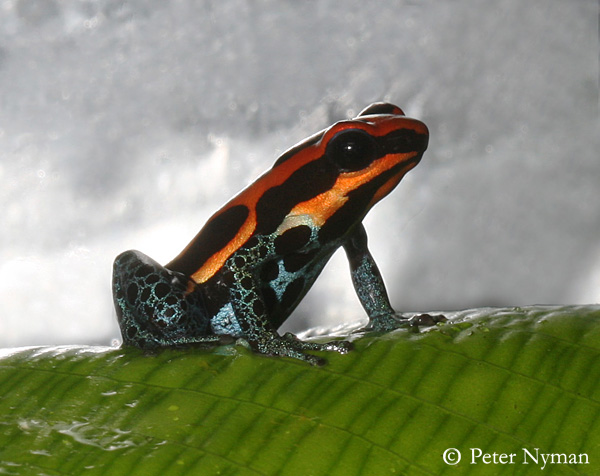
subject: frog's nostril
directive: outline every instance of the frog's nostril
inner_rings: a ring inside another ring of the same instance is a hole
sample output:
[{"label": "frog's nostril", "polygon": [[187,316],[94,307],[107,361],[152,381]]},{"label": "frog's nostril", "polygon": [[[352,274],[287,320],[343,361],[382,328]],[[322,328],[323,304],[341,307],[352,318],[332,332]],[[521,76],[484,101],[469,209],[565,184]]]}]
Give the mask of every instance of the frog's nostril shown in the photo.
[{"label": "frog's nostril", "polygon": [[385,137],[384,148],[387,153],[396,154],[414,152],[422,152],[427,149],[428,141],[428,134],[420,132],[412,128],[408,129],[399,129],[389,134]]}]

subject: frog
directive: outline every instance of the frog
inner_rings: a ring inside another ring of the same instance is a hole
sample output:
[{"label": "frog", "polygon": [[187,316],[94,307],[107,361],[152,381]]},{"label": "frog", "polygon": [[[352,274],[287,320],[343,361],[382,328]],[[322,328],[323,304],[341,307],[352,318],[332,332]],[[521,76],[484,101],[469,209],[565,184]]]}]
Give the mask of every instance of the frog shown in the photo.
[{"label": "frog", "polygon": [[314,341],[300,339],[292,333],[279,334],[278,330],[305,296],[335,251],[343,247],[348,259],[352,284],[369,320],[364,332],[386,332],[406,326],[434,325],[445,317],[426,314],[406,317],[392,308],[381,274],[369,249],[363,219],[371,208],[394,189],[405,175],[419,163],[428,146],[429,130],[423,122],[406,116],[398,106],[383,101],[366,106],[355,118],[340,121],[312,135],[281,154],[272,167],[210,217],[198,233],[180,253],[164,266],[136,249],[117,255],[113,265],[113,298],[124,345],[149,350],[170,347],[217,345],[240,341],[258,354],[291,358],[322,366],[327,360],[313,353],[327,351],[345,354],[354,348],[349,340]]}]

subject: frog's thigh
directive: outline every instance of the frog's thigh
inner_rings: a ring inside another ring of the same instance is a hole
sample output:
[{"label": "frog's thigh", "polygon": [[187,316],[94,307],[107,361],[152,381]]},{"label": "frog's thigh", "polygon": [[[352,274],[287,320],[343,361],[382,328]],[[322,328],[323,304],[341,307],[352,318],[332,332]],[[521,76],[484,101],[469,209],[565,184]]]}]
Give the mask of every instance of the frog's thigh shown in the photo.
[{"label": "frog's thigh", "polygon": [[209,321],[201,294],[196,284],[186,276],[167,269],[139,251],[130,250],[119,255],[115,260],[113,268],[113,293],[118,320],[120,326],[124,344],[145,348],[182,344],[200,340],[207,334]]}]

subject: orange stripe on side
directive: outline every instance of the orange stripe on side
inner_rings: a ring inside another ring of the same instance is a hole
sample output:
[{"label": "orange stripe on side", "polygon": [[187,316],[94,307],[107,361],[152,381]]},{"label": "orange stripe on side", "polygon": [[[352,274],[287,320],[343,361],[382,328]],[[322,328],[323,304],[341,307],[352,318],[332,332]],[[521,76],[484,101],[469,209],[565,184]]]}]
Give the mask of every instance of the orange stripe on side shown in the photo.
[{"label": "orange stripe on side", "polygon": [[254,230],[256,227],[255,212],[252,208],[249,216],[236,235],[227,245],[218,252],[212,255],[191,277],[196,283],[203,283],[212,277],[215,273],[221,269],[229,257],[236,251],[251,237]]},{"label": "orange stripe on side", "polygon": [[407,161],[407,165],[400,170],[395,176],[379,189],[368,208],[387,195],[398,183],[406,173],[414,167],[416,163],[409,161],[418,154],[402,154],[402,156],[395,156],[387,155],[375,161],[367,168],[360,171],[340,174],[333,187],[329,190],[312,199],[299,204],[291,210],[288,216],[295,216],[310,215],[315,226],[322,227],[332,215],[344,205],[350,192],[362,186],[403,161]]}]

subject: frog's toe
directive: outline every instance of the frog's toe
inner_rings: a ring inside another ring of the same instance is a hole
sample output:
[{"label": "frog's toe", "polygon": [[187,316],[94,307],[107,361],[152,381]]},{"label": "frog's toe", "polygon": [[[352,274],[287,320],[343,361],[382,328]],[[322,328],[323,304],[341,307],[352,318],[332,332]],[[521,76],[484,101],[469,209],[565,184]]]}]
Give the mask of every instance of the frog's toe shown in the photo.
[{"label": "frog's toe", "polygon": [[256,350],[262,354],[278,356],[284,356],[304,361],[317,366],[321,366],[327,363],[326,359],[304,352],[307,351],[335,351],[344,354],[352,350],[352,343],[345,341],[333,341],[326,343],[322,343],[303,341],[299,339],[292,333],[287,333],[282,336],[272,337],[268,340],[257,344]]},{"label": "frog's toe", "polygon": [[439,323],[448,321],[444,315],[433,315],[426,313],[411,317],[408,321],[410,326],[414,327],[425,326],[423,327],[433,326]]},{"label": "frog's toe", "polygon": [[433,315],[425,313],[408,318],[398,314],[394,314],[376,317],[370,321],[368,325],[358,331],[359,332],[387,332],[401,328],[407,328],[413,332],[419,332],[420,327],[426,327],[433,326],[441,322],[445,322],[447,320],[445,316],[441,315]]},{"label": "frog's toe", "polygon": [[323,350],[330,351],[335,351],[341,354],[346,354],[353,350],[355,346],[351,342],[347,341],[332,341],[321,345],[324,346]]},{"label": "frog's toe", "polygon": [[353,350],[353,344],[348,341],[339,340],[323,343],[307,341],[303,341],[299,339],[293,333],[286,333],[281,337],[293,343],[293,345],[304,350],[327,351],[334,351],[345,354]]},{"label": "frog's toe", "polygon": [[260,350],[260,352],[268,355],[289,357],[310,363],[311,365],[322,366],[328,362],[324,358],[318,357],[314,355],[303,352],[305,350],[316,350],[313,348],[306,348],[305,346],[292,344],[291,342],[282,338],[281,340],[272,341],[268,347]]}]

